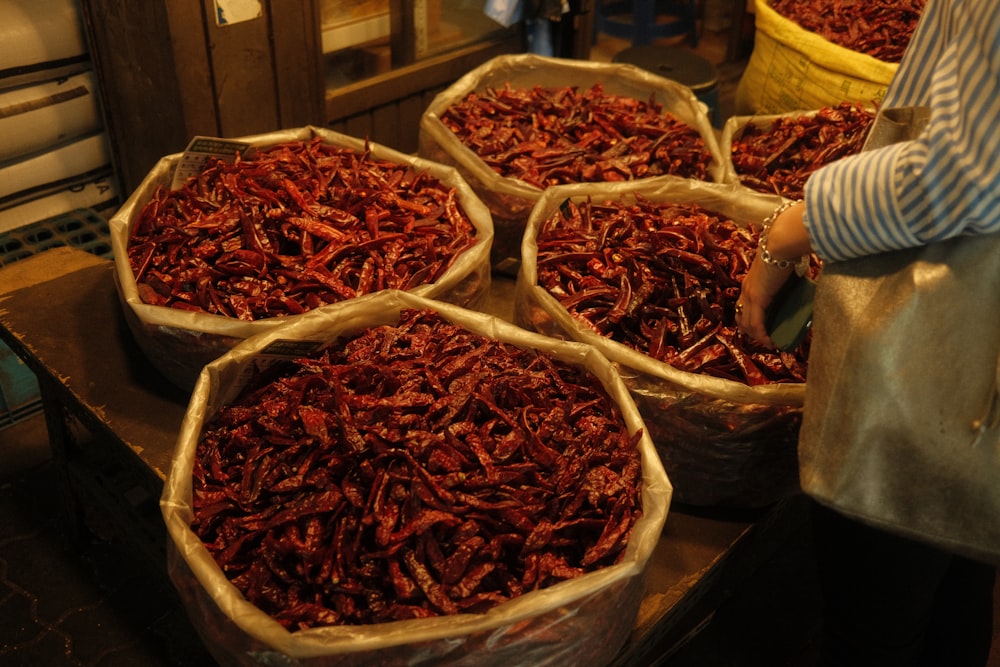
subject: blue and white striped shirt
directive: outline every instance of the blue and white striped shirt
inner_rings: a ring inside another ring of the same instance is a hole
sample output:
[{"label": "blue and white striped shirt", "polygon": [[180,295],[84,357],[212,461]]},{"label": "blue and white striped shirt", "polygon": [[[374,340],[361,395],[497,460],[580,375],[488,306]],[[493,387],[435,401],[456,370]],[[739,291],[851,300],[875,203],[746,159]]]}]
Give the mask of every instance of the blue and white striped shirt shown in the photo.
[{"label": "blue and white striped shirt", "polygon": [[816,171],[805,185],[806,214],[804,219],[813,249],[826,261],[835,261],[926,244],[960,235],[1000,232],[1000,83],[1000,3],[993,0],[928,0],[920,21],[882,104],[883,108],[918,105],[931,107],[930,122],[919,138],[846,158]]}]

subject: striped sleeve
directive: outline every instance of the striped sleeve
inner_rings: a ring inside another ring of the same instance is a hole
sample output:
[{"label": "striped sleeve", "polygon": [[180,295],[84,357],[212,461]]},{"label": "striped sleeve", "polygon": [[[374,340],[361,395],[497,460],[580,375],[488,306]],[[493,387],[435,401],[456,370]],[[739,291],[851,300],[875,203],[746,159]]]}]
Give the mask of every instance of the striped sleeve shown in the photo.
[{"label": "striped sleeve", "polygon": [[954,34],[951,23],[952,13],[952,3],[944,0],[929,0],[925,7],[919,23],[912,36],[911,42],[901,62],[891,86],[882,101],[882,105],[886,108],[928,104],[930,87],[935,65],[941,59],[943,50],[950,44],[948,37]]},{"label": "striped sleeve", "polygon": [[[806,224],[814,250],[825,260],[835,261],[943,240],[960,234],[1000,232],[1000,134],[995,127],[1000,118],[1000,3],[971,0],[949,3],[932,0],[885,100],[893,105],[926,104],[931,107],[931,120],[920,138],[847,158],[817,171],[806,185]],[[928,45],[925,51],[917,37],[922,35]]]}]

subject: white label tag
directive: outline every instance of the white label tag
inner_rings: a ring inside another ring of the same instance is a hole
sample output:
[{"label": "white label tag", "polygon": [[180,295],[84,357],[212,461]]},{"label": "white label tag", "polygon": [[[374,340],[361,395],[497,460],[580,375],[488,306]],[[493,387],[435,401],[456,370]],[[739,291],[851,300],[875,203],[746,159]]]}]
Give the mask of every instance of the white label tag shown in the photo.
[{"label": "white label tag", "polygon": [[244,158],[251,148],[253,144],[218,138],[196,136],[190,142],[181,157],[176,167],[170,189],[178,189],[191,177],[200,174],[210,158],[214,157],[224,161],[232,162],[239,155]]},{"label": "white label tag", "polygon": [[216,23],[220,26],[229,25],[259,18],[263,15],[262,6],[260,0],[215,0],[216,16]]}]

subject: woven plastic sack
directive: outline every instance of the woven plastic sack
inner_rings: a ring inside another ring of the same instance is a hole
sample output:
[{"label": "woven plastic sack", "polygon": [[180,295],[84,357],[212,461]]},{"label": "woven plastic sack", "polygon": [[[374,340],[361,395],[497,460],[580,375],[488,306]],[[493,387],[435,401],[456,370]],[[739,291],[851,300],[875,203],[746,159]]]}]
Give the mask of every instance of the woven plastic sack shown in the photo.
[{"label": "woven plastic sack", "polygon": [[593,345],[616,365],[641,412],[672,483],[676,502],[693,506],[749,509],[765,506],[798,491],[797,440],[806,383],[780,383],[752,386],[737,381],[683,371],[619,342],[603,336],[576,318],[537,281],[538,231],[568,197],[574,201],[631,201],[636,193],[652,202],[695,203],[741,224],[759,224],[782,200],[775,195],[766,195],[735,184],[715,184],[679,178],[669,182],[619,188],[615,196],[607,197],[607,189],[597,193],[583,186],[557,193],[546,192],[539,200],[528,221],[522,249],[522,262],[515,289],[515,323],[528,329]]},{"label": "woven plastic sack", "polygon": [[107,175],[67,187],[53,193],[34,198],[7,208],[0,208],[0,233],[5,233],[28,225],[82,209],[92,210],[106,218],[111,217],[118,207],[118,190],[114,179]]},{"label": "woven plastic sack", "polygon": [[[667,515],[672,489],[634,404],[611,364],[590,346],[558,340],[528,332],[498,318],[400,291],[388,291],[303,314],[294,321],[244,342],[203,370],[188,406],[160,503],[168,532],[168,571],[195,625],[213,655],[224,665],[295,665],[299,667],[343,667],[375,665],[499,667],[604,667],[619,653],[635,625],[643,592],[644,576]],[[643,430],[639,446],[642,470],[642,516],[637,519],[620,562],[502,602],[483,614],[459,614],[362,626],[326,626],[291,632],[251,603],[231,584],[189,526],[192,516],[192,475],[194,455],[203,424],[239,393],[249,375],[267,366],[266,348],[274,342],[287,349],[291,341],[326,342],[374,326],[396,323],[403,308],[434,309],[445,319],[475,333],[539,352],[594,373],[620,408],[629,431]]]},{"label": "woven plastic sack", "polygon": [[755,0],[756,24],[753,51],[737,87],[735,99],[735,114],[740,115],[787,113],[802,109],[816,109],[846,101],[876,105],[882,99],[898,66],[832,43],[815,33],[806,30],[773,10],[765,0]]},{"label": "woven plastic sack", "polygon": [[[188,391],[192,388],[203,366],[227,351],[240,341],[272,328],[299,315],[249,321],[217,315],[146,304],[140,298],[127,251],[130,227],[159,185],[169,186],[182,154],[163,157],[108,223],[115,260],[115,278],[128,325],[139,346],[157,369],[176,385]],[[478,307],[488,297],[490,289],[489,253],[493,235],[492,220],[488,210],[453,168],[411,156],[377,144],[368,143],[373,158],[412,166],[435,177],[443,183],[456,188],[456,197],[476,231],[477,242],[454,258],[450,266],[437,282],[414,286],[412,292],[467,307]],[[307,141],[316,137],[331,145],[364,151],[366,141],[320,128],[308,126],[236,139],[261,148],[291,141]]]},{"label": "woven plastic sack", "polygon": [[62,190],[68,186],[82,184],[109,173],[113,165],[107,134],[100,132],[79,137],[65,143],[55,145],[33,154],[22,156],[0,163],[0,209],[16,206]]},{"label": "woven plastic sack", "polygon": [[[543,190],[519,179],[502,176],[493,170],[445,126],[439,117],[449,108],[463,99],[469,92],[480,92],[487,88],[501,88],[507,84],[514,88],[578,86],[582,90],[600,82],[606,94],[627,96],[644,101],[652,98],[662,105],[664,111],[697,130],[712,158],[708,171],[712,181],[722,182],[725,177],[715,131],[708,116],[707,109],[687,86],[650,73],[632,64],[616,64],[551,58],[529,54],[499,56],[471,71],[433,99],[421,118],[419,137],[419,154],[428,159],[455,166],[492,212],[495,231],[492,259],[498,270],[515,275],[521,242],[528,216]],[[640,182],[676,177],[661,176],[636,180]],[[550,186],[558,190],[568,186]]]},{"label": "woven plastic sack", "polygon": [[0,90],[14,88],[41,81],[46,81],[73,75],[90,69],[85,29],[80,3],[76,0],[32,0],[0,2],[0,43],[4,44],[0,52]]},{"label": "woven plastic sack", "polygon": [[49,81],[0,93],[0,162],[5,162],[48,150],[57,145],[88,135],[100,132],[102,128],[98,104],[99,96],[96,77],[92,72],[86,72],[68,78]]}]

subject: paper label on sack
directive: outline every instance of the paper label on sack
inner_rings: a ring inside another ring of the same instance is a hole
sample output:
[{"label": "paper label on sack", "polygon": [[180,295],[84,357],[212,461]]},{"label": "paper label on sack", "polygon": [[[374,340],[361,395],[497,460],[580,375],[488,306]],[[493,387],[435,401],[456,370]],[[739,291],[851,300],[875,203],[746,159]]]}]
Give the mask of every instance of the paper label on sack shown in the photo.
[{"label": "paper label on sack", "polygon": [[201,173],[210,158],[217,158],[224,161],[232,162],[237,156],[246,157],[253,144],[219,138],[196,136],[191,141],[183,153],[176,167],[170,189],[178,189],[191,177]]},{"label": "paper label on sack", "polygon": [[258,0],[215,0],[216,16],[216,24],[222,26],[234,24],[259,18],[263,16],[262,3]]}]

